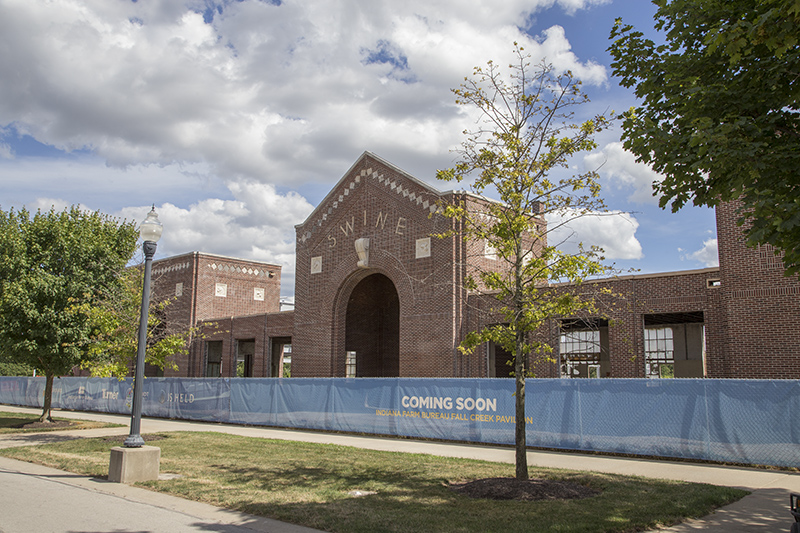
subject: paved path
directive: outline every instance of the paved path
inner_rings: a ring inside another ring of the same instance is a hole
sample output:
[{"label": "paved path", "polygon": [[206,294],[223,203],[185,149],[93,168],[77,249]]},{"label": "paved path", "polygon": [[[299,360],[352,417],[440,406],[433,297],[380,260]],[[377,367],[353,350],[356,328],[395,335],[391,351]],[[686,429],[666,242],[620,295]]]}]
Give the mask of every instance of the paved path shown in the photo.
[{"label": "paved path", "polygon": [[[530,451],[529,465],[634,475],[655,478],[707,483],[748,489],[754,493],[706,517],[661,530],[676,533],[696,531],[765,533],[788,532],[792,522],[788,507],[790,492],[800,492],[800,474],[785,472],[668,461],[622,458],[581,454]],[[132,487],[95,480],[51,470],[49,475],[39,474],[36,467],[12,461],[27,468],[25,476],[40,478],[47,482],[73,486],[92,495],[102,494],[174,512],[174,528],[171,521],[156,523],[170,525],[164,528],[109,529],[107,525],[89,529],[26,529],[18,522],[16,526],[6,525],[6,512],[0,513],[0,533],[16,533],[26,531],[171,531],[311,531],[302,528],[219,509],[172,497],[167,504],[167,496]],[[145,418],[142,422],[142,433],[166,431],[216,431],[246,436],[344,445],[371,449],[479,459],[491,461],[514,463],[514,450],[508,447],[456,444],[302,431]],[[129,428],[121,427],[32,435],[0,436],[0,447],[25,445],[83,436],[126,435]],[[0,501],[6,509],[6,492],[13,492],[17,477],[9,471],[22,466],[10,468],[4,459],[0,459]],[[128,424],[131,417],[96,413],[59,411],[57,416]],[[38,412],[33,409],[2,406],[5,411]],[[32,514],[14,505],[8,507],[21,517]],[[246,529],[223,529],[234,526]],[[81,505],[74,508],[92,508]]]},{"label": "paved path", "polygon": [[0,532],[9,533],[123,532],[181,533],[198,532],[250,533],[254,532],[297,533],[316,531],[285,523],[221,509],[208,505],[125,485],[86,477],[36,465],[0,458]]}]

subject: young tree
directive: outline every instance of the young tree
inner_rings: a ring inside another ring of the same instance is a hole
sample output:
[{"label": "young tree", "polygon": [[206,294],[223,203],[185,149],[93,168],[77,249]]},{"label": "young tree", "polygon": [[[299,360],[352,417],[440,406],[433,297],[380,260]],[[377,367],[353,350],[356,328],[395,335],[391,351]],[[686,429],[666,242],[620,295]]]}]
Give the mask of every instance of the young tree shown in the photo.
[{"label": "young tree", "polygon": [[[138,331],[142,301],[143,273],[142,268],[128,268],[122,272],[119,279],[121,287],[112,293],[102,295],[98,303],[83,302],[76,309],[87,316],[92,329],[86,356],[81,362],[81,368],[87,370],[94,376],[123,378],[129,374],[136,360],[138,347]],[[165,318],[166,310],[171,302],[167,300],[151,300],[148,321],[147,345],[145,362],[160,368],[178,369],[170,357],[178,354],[185,354],[191,336],[196,332],[187,324],[183,326],[168,325]]]},{"label": "young tree", "polygon": [[666,43],[658,45],[618,19],[611,32],[614,74],[620,77],[622,86],[633,87],[642,104],[624,115],[624,147],[665,177],[656,187],[662,209],[669,204],[674,212],[691,200],[696,205],[714,206],[729,200],[741,200],[739,224],[745,225],[748,245],[769,244],[782,252],[787,275],[800,272],[800,183],[797,172],[800,165],[800,32],[800,0],[653,0],[659,8],[655,16],[655,29],[665,31]]},{"label": "young tree", "polygon": [[[504,316],[504,324],[487,326],[468,335],[461,349],[469,351],[482,342],[493,341],[514,355],[515,407],[516,479],[528,480],[526,447],[525,382],[536,359],[550,359],[553,349],[546,337],[533,335],[551,319],[595,310],[590,288],[581,286],[585,278],[606,273],[598,248],[581,249],[576,253],[565,253],[547,240],[548,232],[574,218],[603,212],[605,208],[599,196],[598,174],[591,172],[554,178],[549,175],[560,167],[567,168],[571,156],[597,147],[592,137],[609,125],[608,117],[600,114],[580,124],[572,123],[574,107],[588,101],[570,72],[557,75],[552,66],[542,63],[533,67],[523,48],[515,44],[515,60],[506,76],[492,61],[484,68],[475,68],[473,77],[454,90],[457,104],[475,107],[480,111],[481,119],[475,131],[465,131],[466,139],[459,150],[460,158],[454,168],[438,171],[437,178],[447,181],[466,182],[477,203],[445,206],[444,214],[461,222],[464,240],[484,242],[496,252],[498,266],[490,271],[475,267],[467,280],[468,289],[485,291],[494,300],[493,312]],[[547,217],[559,221],[548,230]],[[549,282],[568,282],[557,287]]]},{"label": "young tree", "polygon": [[86,357],[92,329],[88,316],[79,309],[81,304],[96,304],[101,295],[114,293],[119,286],[119,276],[135,249],[137,233],[132,223],[121,222],[96,212],[87,213],[74,206],[61,212],[38,212],[33,216],[26,210],[0,211],[0,352],[17,362],[32,366],[45,375],[46,382],[42,421],[49,421],[54,377],[67,374]]}]

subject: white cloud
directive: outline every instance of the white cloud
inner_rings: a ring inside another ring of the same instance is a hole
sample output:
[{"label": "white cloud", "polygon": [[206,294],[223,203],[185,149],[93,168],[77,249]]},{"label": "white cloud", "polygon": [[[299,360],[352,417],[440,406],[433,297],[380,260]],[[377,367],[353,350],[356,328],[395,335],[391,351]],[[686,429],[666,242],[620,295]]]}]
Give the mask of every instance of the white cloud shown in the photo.
[{"label": "white cloud", "polygon": [[[294,273],[295,224],[302,222],[312,210],[312,206],[301,196],[295,193],[279,194],[272,185],[255,183],[235,183],[229,187],[235,199],[229,200],[211,198],[200,201],[184,208],[170,203],[155,205],[165,232],[159,245],[160,253],[167,255],[193,250],[282,264],[284,273]],[[149,206],[126,207],[116,214],[121,218],[140,222],[149,210]]]},{"label": "white cloud", "polygon": [[597,213],[580,216],[571,213],[560,216],[554,214],[549,216],[547,220],[549,231],[547,238],[549,244],[558,246],[560,250],[570,253],[577,252],[579,243],[586,248],[590,246],[598,246],[604,250],[604,258],[609,259],[639,259],[643,258],[642,247],[635,234],[639,224],[635,217],[627,213],[616,211],[611,211],[607,213]]},{"label": "white cloud", "polygon": [[716,238],[704,240],[702,248],[686,255],[685,258],[691,259],[700,262],[706,267],[719,267],[718,250],[718,242]]},{"label": "white cloud", "polygon": [[[114,166],[204,164],[209,175],[279,184],[335,180],[329,169],[344,168],[366,148],[390,157],[412,153],[430,169],[432,161],[447,164],[444,155],[460,141],[467,117],[457,112],[449,90],[476,66],[492,58],[503,64],[515,39],[534,55],[534,62],[544,55],[560,70],[571,69],[587,83],[606,84],[606,68],[577,59],[561,27],[553,26],[534,39],[521,30],[537,10],[557,4],[568,12],[601,2],[588,0],[430,1],[286,0],[280,6],[257,0],[216,4],[201,0],[129,2],[99,0],[4,0],[0,28],[0,51],[0,58],[0,126],[13,124],[17,131],[64,150],[88,149]],[[206,8],[214,10],[213,24],[203,22]]]},{"label": "white cloud", "polygon": [[[50,211],[52,209],[58,212],[63,211],[73,205],[63,199],[47,198],[37,198],[35,202],[30,203],[25,206],[28,211],[32,213],[40,210],[44,212]],[[76,205],[80,208],[86,209],[79,204]]]},{"label": "white cloud", "polygon": [[[543,28],[537,37],[526,34],[539,11],[556,6],[568,13],[608,0],[448,0],[436,1],[286,0],[273,3],[262,0],[150,0],[137,2],[98,0],[0,0],[0,167],[0,206],[61,207],[76,204],[140,221],[154,202],[166,227],[158,256],[197,250],[283,264],[285,293],[293,288],[295,224],[303,220],[312,207],[301,195],[281,192],[288,187],[303,190],[304,184],[333,184],[364,150],[371,150],[425,180],[433,181],[434,169],[449,166],[464,129],[474,125],[474,116],[454,104],[452,91],[474,67],[491,59],[501,66],[508,62],[514,40],[526,47],[534,64],[544,57],[559,71],[571,70],[588,85],[607,86],[607,68],[576,57],[562,27]],[[17,143],[23,135],[72,154],[57,158],[51,149],[36,157],[36,142]],[[204,12],[213,13],[212,23],[204,21]]]},{"label": "white cloud", "polygon": [[564,29],[560,26],[553,26],[543,32],[543,37],[541,41],[541,45],[534,55],[545,58],[560,70],[570,69],[576,77],[585,83],[601,85],[607,81],[607,75],[605,67],[591,61],[582,64],[571,50],[571,46],[565,35]]},{"label": "white cloud", "polygon": [[189,203],[203,197],[228,193],[228,188],[220,181],[209,177],[208,166],[203,164],[135,165],[125,168],[109,167],[97,158],[86,155],[76,155],[64,158],[22,157],[9,160],[0,159],[0,191],[2,195],[2,206],[17,206],[30,204],[33,199],[41,197],[58,197],[71,204],[84,204],[94,209],[102,209],[109,212],[131,204],[159,203],[168,199],[174,202]]},{"label": "white cloud", "polygon": [[612,186],[618,189],[633,189],[628,196],[628,200],[639,203],[658,204],[658,197],[653,196],[653,183],[661,181],[662,177],[646,165],[636,161],[633,154],[625,150],[621,142],[613,142],[606,145],[601,151],[584,156],[584,166],[589,169],[595,169],[609,180]]}]

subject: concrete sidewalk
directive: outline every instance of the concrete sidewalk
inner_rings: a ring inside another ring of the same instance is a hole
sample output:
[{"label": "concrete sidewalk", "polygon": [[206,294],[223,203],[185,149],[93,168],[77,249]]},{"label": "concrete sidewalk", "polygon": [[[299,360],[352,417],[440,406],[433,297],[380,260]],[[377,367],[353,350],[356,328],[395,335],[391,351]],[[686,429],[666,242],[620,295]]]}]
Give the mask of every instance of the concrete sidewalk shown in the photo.
[{"label": "concrete sidewalk", "polygon": [[[790,492],[800,492],[800,474],[785,472],[669,461],[622,458],[570,453],[529,451],[529,466],[538,466],[602,472],[695,482],[743,488],[754,493],[737,502],[718,510],[714,514],[662,530],[675,533],[692,531],[772,533],[789,530],[793,519],[788,509]],[[213,431],[255,437],[344,445],[369,449],[478,459],[497,462],[514,463],[514,452],[513,448],[463,444],[455,444],[376,437],[368,437],[304,431],[144,418],[141,427],[142,433],[169,431]],[[68,438],[128,434],[128,427],[63,432],[21,436],[0,436],[0,447],[35,444]],[[131,417],[96,413],[59,411],[57,416],[118,423],[127,425]],[[92,488],[105,493],[115,490],[143,490],[95,480]],[[36,409],[1,406],[4,411],[40,412]],[[279,529],[256,529],[246,522],[256,517],[248,517],[240,526],[261,531],[291,531]],[[0,532],[14,533],[27,530],[7,529],[0,522]],[[0,485],[7,485],[5,467],[0,478]],[[185,506],[200,505],[186,501]],[[159,494],[156,501],[165,497]],[[210,531],[206,528],[193,531]],[[216,510],[225,513],[230,511]]]},{"label": "concrete sidewalk", "polygon": [[0,514],[0,532],[9,533],[121,532],[132,533],[184,533],[207,532],[234,533],[312,533],[316,530],[215,507],[131,486],[88,477],[0,457],[0,500],[2,507]]}]

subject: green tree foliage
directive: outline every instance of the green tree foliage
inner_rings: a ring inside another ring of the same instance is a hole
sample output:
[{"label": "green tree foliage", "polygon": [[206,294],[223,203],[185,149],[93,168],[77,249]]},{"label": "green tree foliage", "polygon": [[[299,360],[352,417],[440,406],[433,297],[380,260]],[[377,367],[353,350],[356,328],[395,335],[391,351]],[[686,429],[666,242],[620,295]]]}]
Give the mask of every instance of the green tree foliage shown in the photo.
[{"label": "green tree foliage", "polygon": [[79,307],[83,304],[97,304],[104,295],[116,293],[120,273],[133,254],[136,245],[137,233],[133,224],[118,221],[96,212],[88,213],[74,207],[62,211],[38,212],[32,216],[27,210],[0,211],[0,351],[13,361],[31,366],[47,377],[42,420],[49,420],[54,377],[67,374],[87,357],[93,328],[90,319]]},{"label": "green tree foliage", "polygon": [[[468,290],[483,290],[494,303],[493,314],[503,316],[503,324],[488,326],[467,336],[461,350],[469,351],[482,342],[493,341],[514,355],[516,427],[516,478],[528,479],[525,425],[525,379],[536,359],[551,359],[553,348],[547,339],[533,335],[552,318],[596,311],[592,292],[600,288],[581,285],[586,278],[607,273],[598,248],[589,248],[570,255],[548,242],[546,217],[558,218],[560,225],[572,218],[601,213],[605,208],[599,196],[598,176],[595,172],[573,175],[561,170],[565,177],[550,178],[551,171],[567,168],[570,157],[597,147],[592,137],[609,125],[608,117],[600,114],[582,123],[573,122],[573,109],[588,100],[570,73],[558,74],[547,64],[532,65],[522,47],[515,45],[516,58],[506,75],[493,63],[475,69],[472,77],[454,91],[457,103],[480,111],[481,119],[475,131],[465,131],[466,138],[459,151],[460,159],[453,168],[437,172],[438,179],[466,183],[477,202],[445,206],[445,214],[459,222],[466,242],[484,242],[496,251],[496,266],[489,271],[475,267],[467,280]],[[569,282],[557,287],[548,282]]]},{"label": "green tree foliage", "polygon": [[800,0],[656,0],[655,29],[665,32],[665,43],[657,44],[618,19],[611,32],[614,75],[620,76],[622,86],[633,87],[642,104],[624,115],[624,146],[666,178],[655,186],[662,208],[670,204],[674,212],[691,200],[696,205],[716,206],[720,201],[741,200],[739,223],[745,225],[749,245],[768,244],[783,252],[787,275],[800,272],[800,82]]},{"label": "green tree foliage", "polygon": [[[109,294],[104,294],[99,304],[84,302],[75,309],[88,317],[92,332],[86,356],[81,362],[81,368],[89,371],[93,376],[122,378],[128,375],[135,362],[138,349],[138,331],[142,300],[143,268],[128,268],[119,277],[121,287]],[[177,354],[186,354],[188,343],[195,330],[187,325],[178,329],[169,327],[164,317],[171,300],[159,300],[151,299],[148,321],[147,347],[145,361],[162,369],[166,368],[177,369],[171,357]]]},{"label": "green tree foliage", "polygon": [[15,361],[10,357],[4,354],[0,353],[0,376],[33,376],[35,369],[31,366],[23,363],[19,363]]}]

